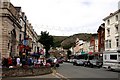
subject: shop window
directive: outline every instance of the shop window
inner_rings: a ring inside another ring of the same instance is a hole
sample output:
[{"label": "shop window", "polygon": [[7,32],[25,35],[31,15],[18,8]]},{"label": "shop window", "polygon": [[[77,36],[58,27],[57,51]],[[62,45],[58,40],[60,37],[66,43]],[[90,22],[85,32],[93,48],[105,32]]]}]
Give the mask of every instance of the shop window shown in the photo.
[{"label": "shop window", "polygon": [[117,55],[110,55],[110,59],[113,60],[117,60]]}]

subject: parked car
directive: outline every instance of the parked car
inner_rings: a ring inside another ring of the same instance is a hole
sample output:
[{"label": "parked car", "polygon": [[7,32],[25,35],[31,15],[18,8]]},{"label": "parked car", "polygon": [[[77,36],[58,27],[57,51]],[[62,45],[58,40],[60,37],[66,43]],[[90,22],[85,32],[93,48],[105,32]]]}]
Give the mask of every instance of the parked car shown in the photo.
[{"label": "parked car", "polygon": [[84,65],[84,62],[80,59],[76,59],[73,63],[73,65]]},{"label": "parked car", "polygon": [[58,63],[61,63],[59,64],[63,63],[63,59],[57,59]]},{"label": "parked car", "polygon": [[94,67],[98,67],[98,68],[102,67],[102,63],[103,65],[102,61],[95,59],[96,60],[92,59],[94,60],[89,60],[84,63],[84,66],[87,66],[93,68]]},{"label": "parked car", "polygon": [[59,68],[59,63],[57,59],[56,63],[54,63],[54,59],[56,58],[48,58],[46,61],[46,63],[49,63],[52,68],[55,64],[57,68],[58,66]]}]

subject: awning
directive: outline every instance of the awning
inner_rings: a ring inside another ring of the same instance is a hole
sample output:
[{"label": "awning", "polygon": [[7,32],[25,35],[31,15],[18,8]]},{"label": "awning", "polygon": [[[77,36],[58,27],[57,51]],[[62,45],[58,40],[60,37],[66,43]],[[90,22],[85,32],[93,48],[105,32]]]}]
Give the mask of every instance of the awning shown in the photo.
[{"label": "awning", "polygon": [[92,52],[87,53],[90,54],[90,55],[94,53]]},{"label": "awning", "polygon": [[87,54],[85,52],[81,52],[81,54]]}]

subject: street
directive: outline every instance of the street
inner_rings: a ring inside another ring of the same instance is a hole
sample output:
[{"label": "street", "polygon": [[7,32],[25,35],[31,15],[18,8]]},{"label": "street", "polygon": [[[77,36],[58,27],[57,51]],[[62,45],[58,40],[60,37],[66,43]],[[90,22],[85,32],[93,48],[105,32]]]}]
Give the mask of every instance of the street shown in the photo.
[{"label": "street", "polygon": [[63,75],[68,78],[118,78],[118,72],[108,71],[102,68],[92,68],[80,66],[73,66],[72,63],[65,63],[62,65],[61,66],[57,71],[59,71],[57,72]]},{"label": "street", "polygon": [[43,79],[47,80],[51,79],[53,80],[53,79],[57,80],[55,79],[60,80],[62,77],[62,79],[67,80],[76,79],[74,80],[78,79],[82,79],[85,80],[83,79],[87,80],[85,79],[92,80],[97,80],[95,79],[102,80],[100,79],[105,80],[103,79],[108,80],[118,80],[119,75],[118,77],[119,72],[112,71],[108,71],[102,68],[92,68],[80,66],[73,66],[72,63],[64,63],[59,65],[61,66],[58,68],[56,69],[58,70],[54,70],[52,74],[43,75],[39,76],[32,76],[24,77],[10,78],[6,79],[8,78],[2,79],[5,80],[33,80],[33,79],[37,80],[41,79],[45,80]]}]

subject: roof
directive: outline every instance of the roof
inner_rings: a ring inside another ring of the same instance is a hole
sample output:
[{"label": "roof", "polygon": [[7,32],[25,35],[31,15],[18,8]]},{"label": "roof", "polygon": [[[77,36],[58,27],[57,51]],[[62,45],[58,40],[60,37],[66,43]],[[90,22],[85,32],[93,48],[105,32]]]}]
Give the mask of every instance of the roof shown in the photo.
[{"label": "roof", "polygon": [[21,11],[21,7],[15,7],[15,8],[19,13]]},{"label": "roof", "polygon": [[120,12],[120,9],[119,9],[113,13],[109,13],[111,14],[103,19],[104,21],[109,18],[115,15]]},{"label": "roof", "polygon": [[105,29],[105,23],[104,23],[100,25],[97,31],[98,32],[102,30],[100,29]]}]

